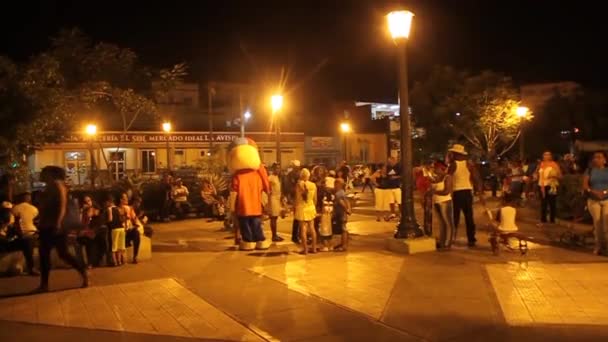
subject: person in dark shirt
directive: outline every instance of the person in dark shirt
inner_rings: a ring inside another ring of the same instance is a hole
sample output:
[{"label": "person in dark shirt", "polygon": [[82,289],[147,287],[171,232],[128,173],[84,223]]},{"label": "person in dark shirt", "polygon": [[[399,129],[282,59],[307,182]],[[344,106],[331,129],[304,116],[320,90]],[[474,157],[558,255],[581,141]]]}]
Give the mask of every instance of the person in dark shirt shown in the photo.
[{"label": "person in dark shirt", "polygon": [[82,282],[81,287],[88,287],[88,275],[85,267],[73,256],[68,252],[67,233],[63,228],[64,223],[64,219],[68,213],[68,199],[67,188],[65,184],[66,175],[64,169],[56,166],[47,166],[42,169],[39,179],[47,185],[42,195],[40,209],[40,221],[39,225],[40,237],[40,245],[39,249],[41,276],[38,292],[48,292],[48,281],[50,273],[50,251],[55,248],[59,257],[79,272],[82,278]]},{"label": "person in dark shirt", "polygon": [[348,181],[351,171],[351,170],[346,161],[342,161],[340,166],[337,171],[338,177],[343,179],[345,183],[345,185],[348,185]]}]

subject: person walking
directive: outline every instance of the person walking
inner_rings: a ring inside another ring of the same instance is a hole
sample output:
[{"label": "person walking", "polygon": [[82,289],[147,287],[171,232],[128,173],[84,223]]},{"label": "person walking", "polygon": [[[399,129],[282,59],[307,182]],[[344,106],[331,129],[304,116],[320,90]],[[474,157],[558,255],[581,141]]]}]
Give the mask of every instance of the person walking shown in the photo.
[{"label": "person walking", "polygon": [[584,174],[583,183],[583,188],[588,197],[587,204],[588,209],[593,219],[595,243],[594,254],[608,256],[608,172],[607,161],[608,157],[605,151],[598,151],[593,154],[591,166]]},{"label": "person walking", "polygon": [[308,254],[308,243],[307,239],[310,235],[312,242],[312,254],[317,252],[316,246],[317,238],[313,223],[317,213],[316,211],[317,191],[316,185],[309,180],[311,175],[309,169],[303,168],[300,174],[300,180],[296,186],[295,205],[295,219],[299,222],[300,240],[303,247],[302,254]]},{"label": "person walking", "polygon": [[383,217],[385,212],[388,210],[390,201],[390,193],[387,187],[386,165],[380,164],[377,169],[372,176],[372,181],[374,185],[374,201],[376,214],[377,218],[377,223],[381,221]]},{"label": "person walking", "polygon": [[67,188],[65,183],[66,175],[64,169],[56,166],[47,166],[42,169],[39,179],[47,185],[41,196],[40,209],[39,237],[40,241],[40,245],[39,249],[41,277],[38,292],[47,292],[49,289],[49,278],[51,265],[50,254],[52,249],[55,248],[59,257],[68,264],[78,271],[82,278],[81,287],[88,287],[89,283],[88,275],[85,267],[73,256],[68,252],[67,235],[66,229],[72,228],[65,225],[72,223],[65,220],[66,217],[75,215],[78,217],[78,208],[70,208],[70,210],[76,210],[76,213],[68,212],[68,197]]},{"label": "person walking", "polygon": [[372,172],[372,166],[370,165],[366,165],[363,169],[363,186],[361,192],[362,193],[364,193],[366,188],[369,188],[373,195],[374,190],[373,185],[371,180]]},{"label": "person walking", "polygon": [[557,196],[559,184],[559,180],[561,177],[561,171],[559,165],[554,161],[552,153],[546,150],[543,154],[543,161],[540,163],[538,171],[539,187],[541,198],[541,221],[540,225],[547,223],[547,215],[549,215],[549,222],[555,224],[557,207]]},{"label": "person walking", "polygon": [[448,174],[452,177],[453,190],[452,195],[454,210],[454,239],[456,239],[458,225],[459,225],[461,211],[465,219],[468,244],[469,247],[476,247],[476,228],[473,213],[473,198],[474,186],[480,184],[478,172],[473,163],[468,160],[468,154],[463,145],[459,144],[455,144],[448,150],[450,163],[448,169]]},{"label": "person walking", "polygon": [[431,186],[433,206],[440,221],[440,230],[437,244],[439,249],[450,249],[455,238],[454,219],[452,196],[453,185],[452,176],[446,173],[447,169],[445,163],[437,162],[434,166],[434,175],[433,182]]}]

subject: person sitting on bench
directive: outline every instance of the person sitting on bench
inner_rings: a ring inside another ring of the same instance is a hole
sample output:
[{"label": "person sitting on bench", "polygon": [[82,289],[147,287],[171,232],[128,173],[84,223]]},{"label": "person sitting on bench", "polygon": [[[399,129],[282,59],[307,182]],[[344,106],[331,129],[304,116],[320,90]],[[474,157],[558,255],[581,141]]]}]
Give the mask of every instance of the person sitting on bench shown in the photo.
[{"label": "person sitting on bench", "polygon": [[26,262],[26,274],[34,276],[39,275],[39,273],[33,270],[33,255],[31,245],[24,238],[19,236],[15,231],[11,231],[12,226],[10,226],[12,219],[11,209],[7,208],[0,208],[0,253],[5,253],[19,251],[23,252]]},{"label": "person sitting on bench", "polygon": [[189,191],[187,187],[183,184],[182,180],[178,178],[175,182],[173,189],[173,198],[175,206],[176,211],[176,215],[181,219],[186,217],[190,211],[191,205],[188,201]]}]

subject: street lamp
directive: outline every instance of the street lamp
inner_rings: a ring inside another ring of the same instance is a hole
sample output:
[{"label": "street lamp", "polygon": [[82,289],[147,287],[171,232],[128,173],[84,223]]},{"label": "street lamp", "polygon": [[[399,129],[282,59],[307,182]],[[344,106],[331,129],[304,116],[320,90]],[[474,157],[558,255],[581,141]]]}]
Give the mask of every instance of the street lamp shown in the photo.
[{"label": "street lamp", "polygon": [[416,221],[414,211],[413,186],[413,173],[411,125],[411,120],[409,112],[407,64],[406,55],[406,47],[409,36],[414,14],[412,12],[404,10],[390,12],[387,16],[387,20],[389,31],[397,48],[398,62],[399,96],[399,111],[401,131],[401,142],[400,146],[401,154],[402,190],[401,195],[401,219],[394,237],[400,239],[418,237],[424,235]]},{"label": "street lamp", "polygon": [[88,124],[85,128],[85,134],[87,137],[88,143],[88,147],[91,160],[91,168],[90,173],[91,187],[95,189],[96,169],[96,162],[94,154],[93,142],[97,134],[97,126],[94,124]]},{"label": "street lamp", "polygon": [[352,128],[349,122],[342,122],[340,125],[340,129],[343,135],[343,140],[344,160],[348,162],[347,145],[347,134],[351,132]]},{"label": "street lamp", "polygon": [[529,108],[524,106],[519,106],[516,110],[516,114],[520,119],[520,127],[519,146],[520,152],[519,150],[520,160],[523,162],[525,158],[524,127],[524,123],[529,113]]},{"label": "street lamp", "polygon": [[165,133],[166,137],[166,157],[167,169],[171,171],[171,167],[170,146],[170,139],[172,128],[172,127],[171,123],[167,121],[167,122],[162,123],[162,129]]},{"label": "street lamp", "polygon": [[274,122],[275,126],[276,134],[276,161],[279,166],[281,165],[281,160],[280,127],[278,114],[283,104],[283,96],[279,94],[276,94],[271,96],[271,105]]}]

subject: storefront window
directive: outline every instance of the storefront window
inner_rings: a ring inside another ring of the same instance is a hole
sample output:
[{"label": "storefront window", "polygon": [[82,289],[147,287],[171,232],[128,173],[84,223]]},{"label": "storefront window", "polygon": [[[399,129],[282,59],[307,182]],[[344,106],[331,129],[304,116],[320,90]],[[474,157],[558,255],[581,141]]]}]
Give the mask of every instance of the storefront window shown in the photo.
[{"label": "storefront window", "polygon": [[143,173],[155,173],[156,171],[156,151],[154,150],[142,150],[141,153],[141,169]]},{"label": "storefront window", "polygon": [[86,152],[78,151],[70,151],[65,153],[66,182],[70,185],[80,185],[84,184],[87,175]]}]

